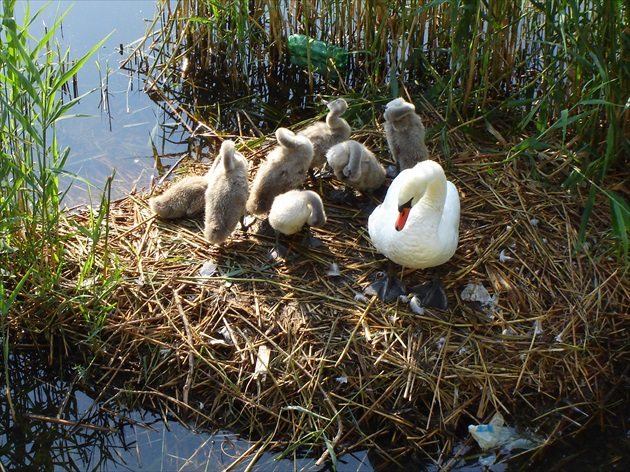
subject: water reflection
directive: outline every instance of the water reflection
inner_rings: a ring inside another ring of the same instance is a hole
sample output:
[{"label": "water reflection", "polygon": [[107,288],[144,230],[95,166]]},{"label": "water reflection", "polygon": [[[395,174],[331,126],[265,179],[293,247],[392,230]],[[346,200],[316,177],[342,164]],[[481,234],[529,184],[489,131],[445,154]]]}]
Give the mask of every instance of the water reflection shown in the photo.
[{"label": "water reflection", "polygon": [[62,50],[70,49],[70,59],[81,57],[102,39],[112,33],[103,46],[80,71],[77,78],[79,95],[93,89],[97,90],[83,99],[70,112],[86,116],[59,121],[57,129],[60,146],[72,148],[65,170],[80,177],[72,182],[66,177],[65,184],[73,184],[66,203],[72,205],[89,201],[88,181],[96,187],[91,190],[95,202],[109,175],[116,171],[112,197],[117,198],[133,190],[148,186],[154,171],[154,151],[162,155],[184,152],[187,148],[187,142],[181,143],[180,124],[174,121],[144,93],[142,79],[118,68],[141,40],[152,23],[156,12],[156,2],[152,0],[74,1],[46,1],[18,2],[15,9],[18,22],[23,23],[24,12],[29,3],[31,14],[42,9],[42,13],[30,27],[30,33],[35,37],[42,36],[45,27],[50,27],[64,12],[68,12],[56,39]]},{"label": "water reflection", "polygon": [[[80,390],[85,388],[79,371],[60,364],[50,368],[40,354],[32,350],[22,350],[9,356],[8,368],[0,373],[0,380],[5,387],[0,392],[0,470],[70,470],[75,471],[98,470],[120,471],[139,470],[176,470],[180,471],[215,470],[245,470],[253,458],[253,443],[242,439],[230,432],[205,432],[193,431],[167,416],[141,410],[130,411],[117,402],[116,395],[107,399],[100,393]],[[277,454],[266,453],[256,461],[255,470],[327,470],[327,467],[314,467],[314,458],[300,458],[275,461]],[[337,470],[343,471],[372,470],[365,452],[358,455],[346,455],[341,459]]]},{"label": "water reflection", "polygon": [[12,469],[35,467],[40,470],[52,470],[56,468],[75,470],[95,469],[120,454],[115,450],[130,450],[119,421],[114,421],[102,410],[92,408],[89,397],[74,391],[74,384],[56,376],[72,376],[70,371],[62,371],[57,373],[46,367],[45,361],[33,350],[9,356],[8,371],[2,373],[2,384],[7,386],[0,395],[2,402],[0,429],[0,456],[5,467]]},{"label": "water reflection", "polygon": [[[193,431],[167,415],[143,410],[131,410],[120,402],[117,393],[107,396],[104,391],[95,392],[83,381],[82,372],[66,363],[53,362],[43,354],[32,349],[16,349],[9,357],[5,368],[0,371],[0,464],[0,470],[122,471],[139,470],[196,471],[200,470],[313,471],[332,470],[330,465],[315,467],[316,457],[294,457],[276,461],[278,453],[266,453],[255,459],[257,443],[245,440],[229,431]],[[575,470],[625,470],[629,464],[630,435],[610,426],[604,432],[596,426],[586,433],[579,442],[561,442],[536,463],[540,470],[550,470],[563,463]],[[341,472],[414,470],[436,472],[443,469],[434,465],[428,465],[417,458],[398,458],[398,466],[377,457],[376,451],[353,453],[339,457],[337,470]],[[467,457],[456,452],[448,470],[463,472],[480,472],[488,469],[482,465],[484,455]],[[525,458],[521,461],[502,462],[491,467],[494,471],[527,470]],[[627,412],[623,410],[617,422],[627,431]]]}]

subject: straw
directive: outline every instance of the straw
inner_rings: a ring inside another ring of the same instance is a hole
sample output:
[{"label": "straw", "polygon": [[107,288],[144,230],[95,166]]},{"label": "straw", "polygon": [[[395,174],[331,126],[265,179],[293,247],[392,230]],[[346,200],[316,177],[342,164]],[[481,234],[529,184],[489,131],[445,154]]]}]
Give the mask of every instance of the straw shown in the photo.
[{"label": "straw", "polygon": [[[409,286],[431,279],[435,271],[445,286],[451,307],[446,311],[428,309],[419,316],[400,300],[387,304],[376,299],[357,296],[387,261],[370,245],[363,205],[383,197],[358,195],[338,204],[328,198],[331,191],[343,185],[330,176],[305,184],[322,194],[329,220],[324,228],[313,231],[324,244],[315,250],[301,246],[301,237],[290,240],[287,259],[270,263],[268,255],[275,239],[260,221],[245,233],[239,228],[223,246],[210,246],[203,238],[202,220],[162,221],[151,216],[146,195],[130,196],[110,205],[109,259],[118,261],[124,280],[103,302],[113,306],[96,337],[104,348],[90,352],[99,372],[96,382],[141,404],[167,412],[200,428],[229,428],[264,440],[259,444],[267,450],[310,452],[322,461],[356,449],[371,447],[394,460],[405,453],[446,454],[453,447],[452,434],[465,426],[486,421],[498,410],[511,421],[535,418],[530,427],[556,434],[583,429],[611,398],[610,390],[619,392],[628,363],[628,270],[612,257],[605,235],[610,223],[605,202],[598,202],[593,212],[592,245],[583,252],[574,252],[585,194],[570,193],[552,182],[537,179],[530,164],[495,153],[486,155],[469,144],[458,140],[447,173],[460,190],[462,209],[459,249],[451,260],[435,270],[405,270],[403,276]],[[462,300],[462,291],[470,283],[482,284],[496,300],[486,306]],[[355,139],[366,139],[384,162],[389,161],[381,129],[358,132]],[[80,236],[68,231],[68,250],[79,268],[83,254]],[[80,319],[65,334],[65,343],[81,342],[85,336]],[[246,145],[240,150],[252,161],[252,175],[265,155]],[[189,172],[204,173],[208,166],[190,161]],[[542,152],[538,158],[551,173],[554,161]],[[214,274],[199,273],[206,262],[217,264]],[[335,262],[341,275],[326,274]],[[253,462],[262,452],[251,450]],[[561,174],[564,162],[555,161]],[[82,219],[80,211],[68,217]],[[586,414],[573,414],[572,406]]]}]

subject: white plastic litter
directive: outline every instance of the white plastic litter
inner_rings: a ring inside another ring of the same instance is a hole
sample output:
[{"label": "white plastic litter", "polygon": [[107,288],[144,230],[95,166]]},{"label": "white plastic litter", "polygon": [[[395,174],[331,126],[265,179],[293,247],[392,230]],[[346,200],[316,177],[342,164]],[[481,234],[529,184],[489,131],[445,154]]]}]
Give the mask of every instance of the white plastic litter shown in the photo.
[{"label": "white plastic litter", "polygon": [[415,296],[413,296],[410,301],[409,304],[411,311],[416,314],[420,315],[424,315],[425,311],[421,304],[420,300]]},{"label": "white plastic litter", "polygon": [[514,428],[505,425],[504,419],[501,414],[497,412],[488,424],[469,425],[468,429],[473,438],[477,441],[482,450],[486,451],[492,449],[501,448],[509,452],[513,449],[521,449],[528,450],[536,447],[540,440],[536,438],[530,433],[526,432],[521,434]]},{"label": "white plastic litter", "polygon": [[504,249],[500,252],[499,257],[500,262],[504,263],[508,261],[513,259],[512,257],[506,254],[506,250]]},{"label": "white plastic litter", "polygon": [[259,346],[257,357],[257,361],[255,367],[254,374],[254,378],[259,380],[264,383],[268,372],[268,368],[271,354],[271,350],[268,346],[263,344]]},{"label": "white plastic litter", "polygon": [[341,274],[340,270],[339,269],[338,264],[333,262],[330,267],[326,274],[329,276],[340,276]]}]

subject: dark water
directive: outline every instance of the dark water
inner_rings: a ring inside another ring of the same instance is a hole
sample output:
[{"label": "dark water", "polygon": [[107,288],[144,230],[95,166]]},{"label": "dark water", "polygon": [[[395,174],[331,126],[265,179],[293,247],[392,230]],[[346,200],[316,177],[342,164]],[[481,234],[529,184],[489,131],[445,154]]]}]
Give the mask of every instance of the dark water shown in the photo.
[{"label": "dark water", "polygon": [[[254,444],[228,431],[196,431],[191,427],[184,426],[168,415],[144,410],[131,410],[114,394],[102,395],[87,388],[80,370],[70,365],[49,366],[46,358],[34,351],[20,350],[9,356],[7,366],[0,374],[0,470],[35,470],[84,471],[89,470],[128,471],[133,470],[160,471],[174,471],[225,470]],[[277,454],[265,453],[257,462],[255,470],[292,470],[294,466],[301,470],[317,470],[314,466],[315,458],[275,461]],[[372,470],[366,452],[344,455],[338,471]],[[234,466],[232,470],[246,470],[251,457]]]},{"label": "dark water", "polygon": [[[124,403],[125,391],[97,392],[91,390],[80,368],[67,362],[59,364],[35,350],[21,349],[10,355],[6,366],[0,372],[0,470],[117,471],[143,470],[150,471],[214,471],[227,469],[239,471],[247,470],[253,455],[235,465],[238,458],[255,445],[230,431],[196,431],[193,425],[184,426],[167,413],[131,409]],[[630,470],[630,443],[628,415],[630,411],[627,404],[613,420],[590,428],[576,440],[572,438],[559,441],[531,464],[527,470],[580,472]],[[375,454],[366,450],[341,456],[337,465],[337,471],[394,471],[399,470],[437,472],[441,469],[417,457],[405,458],[401,468],[386,463]],[[450,470],[466,472],[525,470],[526,460],[509,460],[498,454],[497,463],[487,469],[482,463],[489,463],[489,453],[480,455],[476,447],[466,451],[459,460],[450,460]],[[265,453],[258,459],[252,471],[331,470],[330,466],[315,467],[316,457],[276,460],[278,453]],[[462,451],[462,446],[457,446],[454,455]]]}]

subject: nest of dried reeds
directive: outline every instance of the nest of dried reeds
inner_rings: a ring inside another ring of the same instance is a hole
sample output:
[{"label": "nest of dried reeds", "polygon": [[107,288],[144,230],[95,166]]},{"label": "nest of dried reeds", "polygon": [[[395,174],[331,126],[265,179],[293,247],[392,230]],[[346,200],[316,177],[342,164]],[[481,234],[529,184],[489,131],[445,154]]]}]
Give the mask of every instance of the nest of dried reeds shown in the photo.
[{"label": "nest of dried reeds", "polygon": [[[359,195],[338,204],[325,197],[341,184],[330,176],[315,184],[325,202],[329,223],[314,233],[325,243],[315,250],[302,246],[299,238],[292,240],[286,260],[270,261],[268,255],[275,237],[261,225],[245,233],[238,229],[226,244],[213,248],[203,238],[202,220],[160,221],[151,216],[146,195],[133,195],[111,204],[108,237],[100,240],[98,249],[121,267],[125,281],[103,300],[113,306],[97,337],[100,347],[93,355],[92,382],[125,394],[128,400],[171,413],[200,427],[236,429],[259,439],[261,448],[315,448],[317,454],[372,447],[394,460],[407,451],[432,456],[449,449],[468,424],[485,422],[497,411],[511,421],[524,418],[546,436],[567,426],[577,430],[611,402],[627,380],[629,291],[626,268],[611,256],[609,242],[603,237],[610,226],[604,202],[592,213],[592,245],[581,252],[574,252],[582,212],[581,195],[563,190],[552,174],[564,171],[562,156],[538,154],[535,165],[522,159],[507,160],[504,153],[484,154],[473,147],[453,142],[454,154],[446,165],[448,175],[460,189],[462,211],[459,251],[438,271],[451,303],[447,311],[427,309],[419,316],[401,301],[386,304],[374,298],[356,296],[385,264],[385,258],[374,251],[367,234],[365,204],[380,198]],[[354,134],[386,160],[385,144],[380,130]],[[468,284],[481,284],[493,298],[485,302],[463,301],[461,294]],[[431,279],[432,271],[405,271],[403,277],[408,286]],[[246,148],[240,149],[252,162],[252,176],[265,152]],[[68,246],[81,264],[81,242],[70,241]],[[203,173],[208,166],[190,162],[188,172]],[[73,218],[87,218],[80,211]]]}]

